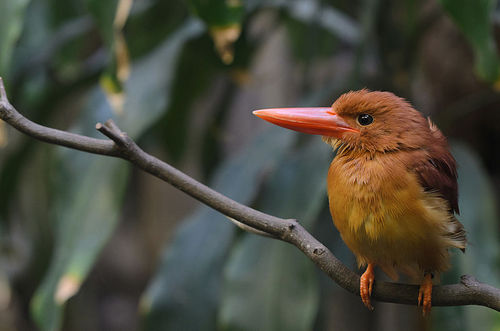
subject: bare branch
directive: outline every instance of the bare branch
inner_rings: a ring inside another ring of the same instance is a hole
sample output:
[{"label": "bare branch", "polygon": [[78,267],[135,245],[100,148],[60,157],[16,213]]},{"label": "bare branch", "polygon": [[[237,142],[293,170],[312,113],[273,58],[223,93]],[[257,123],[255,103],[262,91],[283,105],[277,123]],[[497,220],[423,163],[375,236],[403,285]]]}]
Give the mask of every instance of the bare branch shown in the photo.
[{"label": "bare branch", "polygon": [[93,138],[50,128],[40,125],[30,121],[17,112],[17,111],[10,103],[6,94],[4,85],[0,76],[0,118],[13,127],[31,137],[49,143],[63,146],[91,153],[112,156],[119,156],[118,150],[112,141]]},{"label": "bare branch", "polygon": [[104,135],[113,141],[119,146],[125,146],[126,144],[126,134],[120,130],[113,120],[109,119],[109,120],[104,123],[105,124],[99,123],[96,124],[96,129]]},{"label": "bare branch", "polygon": [[[258,211],[235,201],[198,182],[175,168],[140,149],[137,145],[110,120],[104,124],[98,123],[95,128],[111,140],[96,139],[41,126],[26,119],[8,102],[3,83],[0,77],[0,118],[20,131],[38,140],[87,152],[123,158],[149,173],[165,181],[225,215],[243,226],[244,230],[273,237],[290,243],[298,248],[332,279],[342,287],[354,294],[359,295],[359,276],[347,267],[295,220],[282,219]],[[500,311],[500,290],[487,284],[481,283],[471,276],[463,276],[458,284],[437,286],[433,287],[432,306],[480,305]],[[377,281],[374,286],[372,297],[378,301],[417,305],[418,286],[412,285]]]}]

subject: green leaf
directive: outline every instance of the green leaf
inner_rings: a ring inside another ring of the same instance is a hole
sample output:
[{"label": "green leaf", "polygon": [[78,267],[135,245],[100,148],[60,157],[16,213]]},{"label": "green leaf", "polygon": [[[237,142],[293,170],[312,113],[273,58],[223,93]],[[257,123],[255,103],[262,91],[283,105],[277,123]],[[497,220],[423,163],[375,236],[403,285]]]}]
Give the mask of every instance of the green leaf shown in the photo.
[{"label": "green leaf", "polygon": [[87,0],[86,4],[96,23],[108,54],[109,61],[106,70],[101,76],[101,85],[105,92],[112,107],[117,113],[121,113],[123,109],[124,96],[123,91],[123,84],[128,78],[130,71],[130,64],[128,48],[122,30],[129,15],[132,4],[132,0],[113,0],[107,1]]},{"label": "green leaf", "polygon": [[138,61],[133,64],[130,79],[125,83],[126,98],[124,106],[125,110],[123,115],[120,119],[120,125],[127,130],[127,133],[132,136],[136,136],[146,128],[150,126],[167,108],[171,98],[171,91],[175,70],[180,53],[186,41],[192,39],[200,34],[205,30],[199,21],[191,19],[187,21],[161,45],[147,56]]},{"label": "green leaf", "polygon": [[115,18],[116,11],[119,0],[109,0],[105,1],[95,0],[86,0],[85,2],[89,11],[94,19],[101,35],[104,41],[109,48],[113,44],[114,34],[114,29],[113,25]]},{"label": "green leaf", "polygon": [[[67,300],[77,292],[82,282],[86,277],[96,258],[116,226],[127,181],[128,166],[125,161],[100,157],[66,149],[60,149],[59,169],[55,190],[62,193],[56,198],[55,223],[55,251],[51,264],[42,284],[37,290],[32,302],[32,313],[41,330],[58,330],[61,325],[63,307]],[[200,33],[202,29],[201,23],[193,21],[188,21],[152,53],[135,64],[125,90],[127,97],[123,115],[115,118],[121,128],[133,138],[137,138],[145,130],[158,118],[168,105],[170,85],[178,55],[185,41]],[[90,92],[90,101],[82,112],[82,118],[77,122],[79,127],[72,130],[91,137],[98,134],[95,130],[95,123],[114,116],[102,90],[95,88]]]},{"label": "green leaf", "polygon": [[[58,176],[54,184],[58,194],[56,198],[53,212],[55,231],[55,249],[50,267],[41,285],[37,290],[32,302],[32,313],[37,323],[42,330],[59,330],[63,306],[67,300],[77,292],[98,254],[112,232],[117,222],[127,177],[128,167],[125,163],[118,160],[98,158],[92,155],[80,153],[76,151],[60,149]],[[111,117],[111,111],[108,106],[104,95],[98,88],[91,93],[90,101],[85,110],[84,115],[92,118],[97,117]],[[89,128],[83,132],[90,134]]]},{"label": "green leaf", "polygon": [[[219,299],[222,276],[222,269],[234,236],[235,228],[225,217],[207,207],[203,207],[185,221],[179,228],[170,246],[166,249],[165,254],[155,277],[149,286],[141,302],[142,311],[145,315],[145,330],[210,330],[215,327],[216,311]],[[294,135],[290,132],[275,127],[254,139],[248,147],[222,164],[217,171],[211,185],[216,190],[246,205],[253,200],[259,187],[260,179],[265,173],[271,170],[292,144]]]},{"label": "green leaf", "polygon": [[[155,138],[164,140],[169,154],[175,161],[179,160],[186,149],[186,143],[188,139],[188,126],[194,103],[197,99],[213,82],[219,61],[212,52],[203,56],[198,56],[211,47],[210,40],[207,36],[203,36],[186,44],[176,70],[175,79],[175,83],[172,89],[172,99],[165,117],[159,120],[154,131],[159,133]],[[196,67],[196,72],[192,69]]]},{"label": "green leaf", "polygon": [[189,7],[194,14],[202,19],[207,25],[215,45],[215,47],[223,63],[228,64],[233,63],[234,55],[233,43],[239,38],[241,31],[241,23],[244,17],[245,11],[242,0],[188,0]]},{"label": "green leaf", "polygon": [[147,53],[157,45],[162,42],[169,33],[175,30],[187,20],[189,12],[183,1],[157,1],[139,2],[135,1],[134,5],[131,10],[131,15],[127,21],[126,30],[127,43],[129,47],[131,58],[138,58]]},{"label": "green leaf", "polygon": [[[31,119],[35,122],[45,122],[53,109],[47,105],[46,100],[54,99],[54,94],[47,85],[47,76],[39,70],[39,58],[46,57],[48,48],[53,48],[53,41],[61,38],[61,34],[51,29],[48,3],[44,1],[34,1],[28,5],[23,15],[24,20],[22,37],[17,41],[8,66],[8,71],[11,82],[5,82],[11,101]],[[37,141],[27,137],[20,137],[21,145],[12,145],[2,151],[2,161],[0,165],[0,228],[11,219],[8,216],[12,203],[16,198],[25,167],[31,161]],[[22,92],[18,91],[16,96],[14,82],[19,82],[27,71],[30,79],[21,85]],[[0,58],[5,54],[0,46]],[[0,2],[0,7],[5,6],[4,2]],[[59,88],[57,94],[65,90]],[[7,74],[0,71],[0,76]],[[29,112],[30,109],[38,111]],[[5,31],[1,30],[0,35]],[[5,52],[9,52],[8,47]],[[4,14],[3,10],[0,15]]]},{"label": "green leaf", "polygon": [[194,14],[198,16],[210,27],[222,27],[240,23],[242,21],[244,14],[243,2],[240,0],[188,0],[189,7]]},{"label": "green leaf", "polygon": [[30,0],[1,0],[0,5],[0,76],[6,78],[11,58],[15,44],[20,35],[23,26],[25,10]]},{"label": "green leaf", "polygon": [[[300,251],[285,243],[249,234],[237,245],[231,256],[225,275],[224,294],[219,319],[219,323],[224,330],[311,330],[318,310],[319,295],[315,267]],[[329,153],[329,147],[315,139],[283,160],[262,193],[262,211],[284,218],[296,218],[306,227],[311,227],[326,199],[326,175],[332,153]]]},{"label": "green leaf", "polygon": [[493,34],[493,26],[492,21],[494,13],[496,1],[492,0],[439,0],[443,7],[457,25],[473,48],[475,54],[476,70],[479,77],[491,83],[495,82],[499,77],[500,70],[498,54],[496,48],[495,40]]},{"label": "green leaf", "polygon": [[[451,272],[444,274],[442,283],[456,283],[461,275],[466,274],[472,275],[481,281],[499,288],[500,284],[498,276],[500,269],[499,261],[500,255],[500,239],[497,220],[499,215],[494,188],[484,166],[480,163],[478,155],[464,144],[454,143],[452,149],[458,165],[459,181],[459,201],[461,214],[458,218],[463,224],[467,232],[468,244],[465,255],[457,252],[453,257]],[[446,309],[436,309],[435,320],[435,330],[493,330],[500,327],[500,317],[498,313],[484,307],[470,306],[463,307],[446,307]]]}]

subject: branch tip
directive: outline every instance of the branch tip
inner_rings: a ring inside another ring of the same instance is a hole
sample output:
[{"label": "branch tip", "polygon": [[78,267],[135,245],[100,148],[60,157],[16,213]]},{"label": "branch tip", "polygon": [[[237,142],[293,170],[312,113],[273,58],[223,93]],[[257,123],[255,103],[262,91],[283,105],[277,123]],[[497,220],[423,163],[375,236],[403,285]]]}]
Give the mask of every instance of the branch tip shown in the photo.
[{"label": "branch tip", "polygon": [[127,145],[128,136],[122,131],[120,129],[111,118],[104,123],[104,124],[100,123],[100,122],[96,124],[96,129],[104,135],[110,139],[117,145],[121,146],[122,147]]},{"label": "branch tip", "polygon": [[116,134],[121,135],[122,133],[122,132],[112,119],[108,119],[104,124],[106,126]]}]

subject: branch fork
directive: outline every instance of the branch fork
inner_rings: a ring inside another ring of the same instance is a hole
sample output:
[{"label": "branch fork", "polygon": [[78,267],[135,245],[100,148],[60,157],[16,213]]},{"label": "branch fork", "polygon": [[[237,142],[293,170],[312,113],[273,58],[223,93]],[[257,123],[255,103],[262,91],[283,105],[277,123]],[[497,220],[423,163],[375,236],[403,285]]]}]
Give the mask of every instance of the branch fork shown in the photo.
[{"label": "branch fork", "polygon": [[[261,212],[239,203],[202,184],[166,163],[145,152],[111,120],[96,124],[96,129],[109,139],[97,139],[50,128],[35,123],[25,118],[9,103],[3,82],[0,76],[0,118],[19,131],[38,140],[90,153],[122,158],[143,170],[161,179],[205,204],[219,211],[243,230],[288,242],[299,249],[332,279],[342,287],[352,293],[359,296],[359,283],[360,277],[335,257],[331,251],[316,239],[295,220],[278,218]],[[480,305],[500,312],[500,289],[478,282],[473,276],[463,275],[459,284],[433,286],[432,306]],[[418,286],[405,284],[376,281],[373,288],[372,298],[378,301],[417,305]]]}]

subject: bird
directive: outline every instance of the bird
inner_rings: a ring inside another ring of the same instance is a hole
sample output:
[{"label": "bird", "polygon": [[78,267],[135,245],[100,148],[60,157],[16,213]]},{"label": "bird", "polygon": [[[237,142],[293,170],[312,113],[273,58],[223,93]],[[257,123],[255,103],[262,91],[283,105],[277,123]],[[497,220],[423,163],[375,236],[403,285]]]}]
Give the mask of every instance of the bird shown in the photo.
[{"label": "bird", "polygon": [[344,242],[354,254],[359,268],[367,266],[360,278],[360,294],[363,304],[372,311],[371,296],[375,279],[374,268],[378,267],[393,280],[397,280],[400,273],[410,276],[420,285],[416,302],[421,307],[424,315],[430,313],[432,304],[432,287],[439,275],[450,267],[450,248],[457,248],[465,252],[467,242],[465,229],[456,217],[459,213],[456,162],[450,151],[447,140],[430,118],[426,118],[407,101],[390,92],[364,89],[342,94],[330,107],[290,108],[274,108],[257,110],[253,112],[258,117],[281,127],[305,133],[318,135],[336,151],[327,173],[327,191],[331,216]]}]

